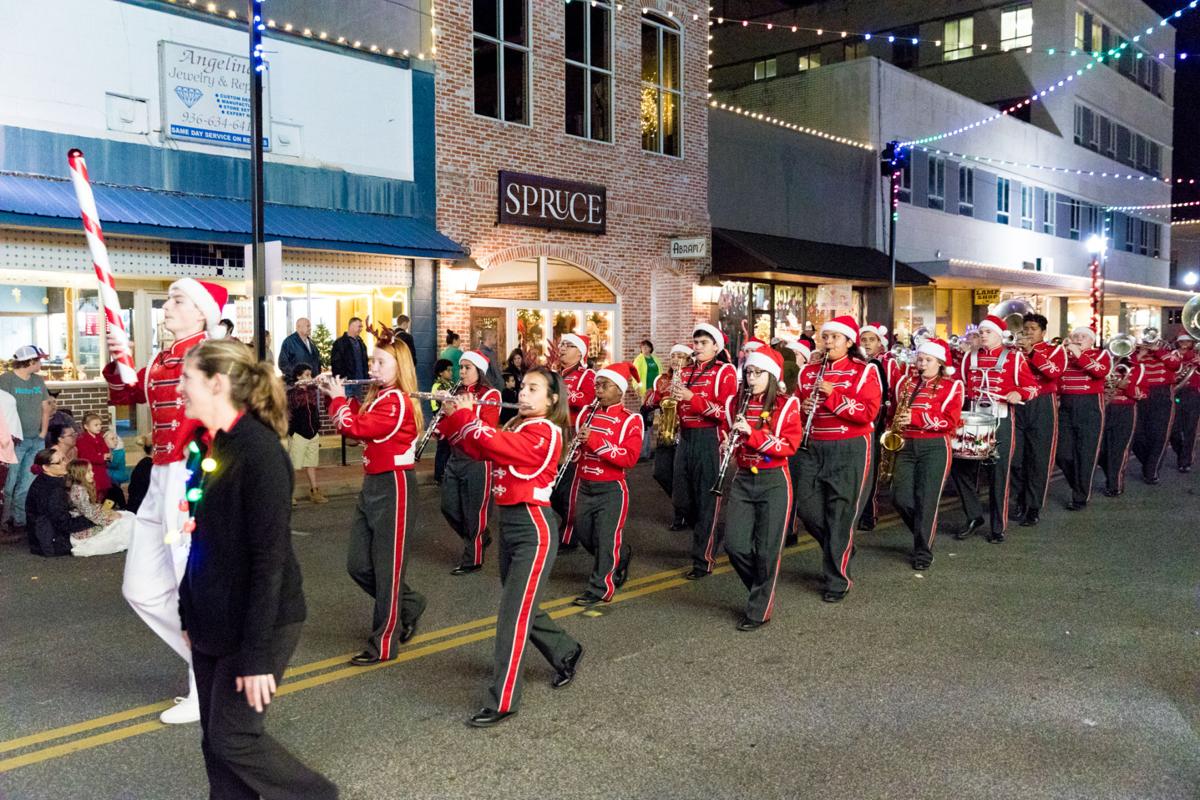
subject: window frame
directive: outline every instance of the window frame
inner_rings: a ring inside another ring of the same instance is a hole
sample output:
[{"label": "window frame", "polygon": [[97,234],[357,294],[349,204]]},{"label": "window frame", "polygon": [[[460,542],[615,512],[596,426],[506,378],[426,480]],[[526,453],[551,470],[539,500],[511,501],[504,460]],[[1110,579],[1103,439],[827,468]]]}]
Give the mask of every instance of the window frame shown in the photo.
[{"label": "window frame", "polygon": [[[776,56],[772,56],[754,62],[754,75],[753,80],[756,82],[777,77],[778,71],[778,60]],[[762,72],[761,76],[759,69],[761,65]]]},{"label": "window frame", "polygon": [[[580,140],[606,144],[613,144],[615,140],[614,131],[615,72],[614,65],[616,53],[614,39],[616,5],[610,0],[590,0],[585,6],[585,19],[584,42],[586,64],[565,57],[565,15],[568,10],[568,4],[564,3],[564,132],[569,137]],[[574,66],[583,70],[588,79],[586,85],[590,93],[592,73],[607,74],[609,99],[606,126],[609,135],[609,139],[601,139],[591,136],[592,124],[592,113],[590,95],[584,105],[584,125],[587,135],[573,134],[566,130],[566,121],[565,96],[567,68]],[[593,7],[605,7],[608,11],[608,69],[591,66],[592,57],[591,48],[591,15],[589,9]]]},{"label": "window frame", "polygon": [[[797,59],[797,72],[805,72],[822,67],[822,54],[820,48],[815,48],[798,54]],[[815,63],[812,62],[815,57]],[[803,62],[807,62],[806,66]]]},{"label": "window frame", "polygon": [[[939,156],[934,156],[929,159],[927,202],[927,207],[938,210],[945,210],[945,176],[946,158]],[[940,193],[934,190],[939,189],[938,184],[940,184]]]},{"label": "window frame", "polygon": [[859,40],[843,43],[843,62],[847,62],[869,57],[869,43],[863,39],[857,39]]},{"label": "window frame", "polygon": [[1021,184],[1021,228],[1026,230],[1033,231],[1034,227],[1036,196],[1035,187],[1029,185]]},{"label": "window frame", "polygon": [[[944,21],[943,28],[943,38],[942,61],[947,62],[961,60],[974,57],[974,15],[971,14]],[[970,43],[964,47],[962,43],[962,26],[963,22],[969,22],[971,30]],[[950,49],[951,35],[950,37],[951,26],[953,26],[954,34],[953,40],[956,45],[954,49]]]},{"label": "window frame", "polygon": [[1081,240],[1083,208],[1082,207],[1082,201],[1074,198],[1068,198],[1067,202],[1069,211],[1069,219],[1068,238],[1075,241]]},{"label": "window frame", "polygon": [[997,203],[996,222],[1005,225],[1009,225],[1011,221],[1011,179],[997,176]]},{"label": "window frame", "polygon": [[1041,229],[1040,233],[1051,235],[1056,235],[1056,214],[1057,192],[1046,191],[1044,198],[1044,206],[1042,212]]},{"label": "window frame", "polygon": [[[657,32],[657,46],[659,82],[653,84],[640,77],[640,48],[639,52],[639,83],[643,92],[648,86],[658,91],[658,129],[656,134],[658,149],[648,150],[641,144],[641,152],[672,158],[681,159],[685,157],[684,118],[683,104],[684,96],[683,83],[685,79],[684,66],[686,62],[684,34],[682,26],[676,24],[653,11],[642,12],[639,25],[654,27]],[[663,114],[663,99],[664,91],[676,95],[676,110],[678,129],[678,154],[665,152],[663,148],[664,139],[662,122]],[[664,49],[663,45],[664,37],[668,32],[677,37],[678,70],[679,88],[669,89],[662,85]],[[639,27],[639,49],[642,28]]]},{"label": "window frame", "polygon": [[958,172],[959,189],[958,206],[958,214],[961,216],[974,217],[975,173],[975,167],[960,165]]},{"label": "window frame", "polygon": [[[532,103],[533,94],[532,86],[534,67],[534,60],[531,42],[532,32],[532,0],[525,0],[521,3],[525,14],[525,30],[524,45],[518,45],[504,40],[504,22],[503,5],[505,0],[494,0],[497,11],[497,28],[498,38],[475,31],[474,12],[472,8],[471,33],[472,50],[471,69],[471,84],[472,88],[471,109],[473,116],[505,124],[529,128],[533,127],[534,111]],[[497,68],[497,86],[498,92],[497,103],[498,117],[478,113],[475,92],[476,81],[474,51],[474,44],[477,38],[497,46],[499,53]],[[525,122],[505,119],[504,65],[505,49],[513,49],[523,52],[526,57],[525,85],[524,90],[526,117]]]},{"label": "window frame", "polygon": [[904,164],[899,171],[899,185],[897,194],[899,202],[908,203],[912,203],[912,173],[911,160]]},{"label": "window frame", "polygon": [[[1027,48],[1032,46],[1034,21],[1032,3],[1022,3],[1005,8],[1001,12],[1001,50],[1005,52],[1015,49]],[[1004,34],[1006,19],[1010,15],[1016,15],[1014,26],[1016,35],[1006,38]],[[1023,12],[1027,12],[1028,20],[1028,32],[1021,34],[1021,19]]]}]

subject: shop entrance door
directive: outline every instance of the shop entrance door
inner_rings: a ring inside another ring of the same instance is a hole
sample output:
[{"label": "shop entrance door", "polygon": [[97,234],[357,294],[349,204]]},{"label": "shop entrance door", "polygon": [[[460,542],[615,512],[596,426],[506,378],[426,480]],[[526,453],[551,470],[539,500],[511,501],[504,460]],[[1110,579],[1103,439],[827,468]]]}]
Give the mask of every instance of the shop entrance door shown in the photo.
[{"label": "shop entrance door", "polygon": [[499,308],[475,306],[471,308],[470,321],[470,333],[468,347],[463,349],[476,349],[481,346],[485,333],[491,332],[497,336],[495,348],[496,353],[501,362],[495,366],[498,370],[503,371],[509,348],[504,309]]}]

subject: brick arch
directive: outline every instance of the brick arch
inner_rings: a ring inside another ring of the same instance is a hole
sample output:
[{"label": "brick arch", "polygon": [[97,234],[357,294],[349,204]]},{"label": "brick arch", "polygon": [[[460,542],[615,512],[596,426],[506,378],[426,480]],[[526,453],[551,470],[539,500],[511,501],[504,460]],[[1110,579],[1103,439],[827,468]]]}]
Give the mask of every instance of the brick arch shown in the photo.
[{"label": "brick arch", "polygon": [[609,288],[619,300],[626,294],[625,282],[610,269],[592,256],[565,245],[553,244],[529,244],[510,247],[499,251],[479,261],[480,265],[486,270],[493,266],[498,266],[514,261],[544,256],[568,262],[586,271]]}]

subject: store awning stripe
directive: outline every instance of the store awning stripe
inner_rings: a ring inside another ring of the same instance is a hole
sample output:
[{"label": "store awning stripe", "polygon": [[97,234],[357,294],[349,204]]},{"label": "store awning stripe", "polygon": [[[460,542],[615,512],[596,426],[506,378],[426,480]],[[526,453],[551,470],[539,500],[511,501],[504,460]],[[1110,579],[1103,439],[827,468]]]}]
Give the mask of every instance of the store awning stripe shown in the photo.
[{"label": "store awning stripe", "polygon": [[[264,211],[266,237],[286,240],[291,246],[336,249],[358,252],[384,252],[415,257],[451,259],[462,257],[463,248],[420,219],[268,203]],[[247,201],[126,187],[93,186],[98,210],[106,229],[137,234],[139,226],[145,226],[146,235],[159,236],[164,231],[187,232],[180,238],[196,239],[198,233],[233,235],[248,242],[250,231],[250,209]],[[38,176],[0,174],[0,212],[28,217],[34,226],[39,220],[60,228],[63,220],[79,220],[79,211],[69,181]]]}]

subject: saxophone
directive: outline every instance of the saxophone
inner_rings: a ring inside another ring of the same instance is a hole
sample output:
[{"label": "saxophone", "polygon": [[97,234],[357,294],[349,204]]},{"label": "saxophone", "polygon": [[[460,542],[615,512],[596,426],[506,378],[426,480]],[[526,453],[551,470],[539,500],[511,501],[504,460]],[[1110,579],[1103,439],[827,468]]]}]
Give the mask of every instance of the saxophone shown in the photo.
[{"label": "saxophone", "polygon": [[658,441],[659,446],[673,446],[679,443],[679,433],[678,402],[672,395],[675,389],[682,387],[682,368],[673,366],[669,394],[659,402],[660,411]]},{"label": "saxophone", "polygon": [[921,388],[922,378],[917,377],[912,390],[900,398],[896,408],[891,426],[880,435],[880,443],[882,450],[880,458],[878,481],[881,485],[886,484],[891,480],[893,474],[896,455],[906,445],[906,440],[903,434],[903,427],[898,420],[909,410],[912,401]]}]

